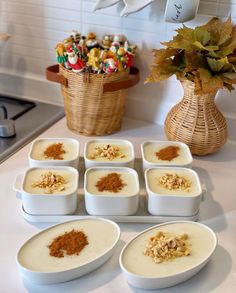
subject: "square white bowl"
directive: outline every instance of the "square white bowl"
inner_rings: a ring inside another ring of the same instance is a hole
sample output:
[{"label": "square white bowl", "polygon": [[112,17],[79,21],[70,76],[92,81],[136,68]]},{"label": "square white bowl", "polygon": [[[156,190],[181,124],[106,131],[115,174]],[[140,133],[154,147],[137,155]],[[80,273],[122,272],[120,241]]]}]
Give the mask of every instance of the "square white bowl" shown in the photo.
[{"label": "square white bowl", "polygon": [[[202,190],[199,178],[197,173],[193,170],[188,168],[178,167],[156,167],[145,170],[145,183],[147,192],[148,208],[149,213],[153,215],[166,216],[191,216],[196,214],[199,210],[201,200],[202,196]],[[179,190],[169,190],[162,187],[158,184],[158,179],[165,174],[176,174],[181,177],[183,177],[191,181],[191,185],[189,191]]]},{"label": "square white bowl", "polygon": [[[146,141],[142,143],[141,148],[142,157],[143,165],[143,170],[145,170],[149,168],[161,166],[174,166],[187,167],[191,167],[193,159],[190,151],[188,146],[185,144],[181,142],[175,141],[167,141],[149,140],[151,141]],[[155,154],[155,153],[168,146],[175,146],[179,147],[179,156],[169,161],[167,160],[162,160],[158,158]]]},{"label": "square white bowl", "polygon": [[[79,143],[77,140],[69,138],[39,138],[34,141],[31,145],[31,147],[30,152],[28,157],[29,161],[29,165],[32,167],[51,166],[51,165],[58,166],[68,166],[76,168],[78,168],[79,160]],[[58,143],[62,143],[64,147],[65,153],[62,160],[46,158],[44,154],[44,150],[51,145]]]},{"label": "square white bowl", "polygon": [[[87,170],[85,173],[84,189],[85,195],[85,204],[87,212],[91,215],[132,215],[136,213],[138,208],[139,200],[139,190],[140,192],[138,175],[136,171],[130,168],[124,167],[95,167]],[[96,184],[99,179],[109,174],[114,172],[120,174],[122,180],[126,185],[118,192],[100,191],[96,188]]]},{"label": "square white bowl", "polygon": [[[134,153],[134,149],[133,145],[130,141],[121,139],[94,139],[96,140],[91,140],[87,141],[86,146],[85,144],[84,155],[85,165],[86,169],[89,168],[99,166],[109,166],[128,167],[133,168],[134,164],[135,157]],[[120,158],[120,156],[115,158],[111,160],[105,157],[101,157],[93,159],[92,157],[94,153],[97,146],[99,147],[103,147],[104,145],[108,145],[108,144],[112,146],[118,146],[121,154],[124,154],[124,157]]]},{"label": "square white bowl", "polygon": [[[70,167],[58,166],[49,166],[47,167],[33,167],[26,170],[24,174],[20,185],[17,190],[17,191],[21,193],[21,197],[24,210],[29,214],[36,215],[63,215],[70,214],[74,213],[77,207],[77,202],[78,180],[79,176],[78,171],[74,168]],[[50,171],[62,176],[66,179],[65,190],[61,191],[56,191],[52,194],[48,194],[39,188],[34,188],[31,184],[39,180],[41,175],[46,173]]]}]

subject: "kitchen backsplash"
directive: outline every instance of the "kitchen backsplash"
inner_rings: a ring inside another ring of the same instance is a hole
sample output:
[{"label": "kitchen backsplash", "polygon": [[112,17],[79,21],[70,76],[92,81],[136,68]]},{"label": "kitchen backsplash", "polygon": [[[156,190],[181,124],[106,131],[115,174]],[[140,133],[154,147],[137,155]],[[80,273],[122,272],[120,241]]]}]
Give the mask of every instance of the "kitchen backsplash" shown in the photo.
[{"label": "kitchen backsplash", "polygon": [[[124,7],[122,1],[111,7],[93,12],[94,0],[7,0],[0,0],[0,31],[10,33],[12,37],[9,42],[0,48],[0,76],[1,80],[0,91],[3,92],[59,104],[63,103],[60,91],[60,86],[45,81],[45,68],[57,62],[54,50],[56,43],[64,39],[75,28],[83,34],[93,31],[100,37],[106,34],[122,33],[126,35],[130,42],[138,45],[138,55],[135,62],[141,72],[141,80],[139,84],[130,90],[126,105],[126,116],[158,123],[163,123],[166,114],[170,109],[182,96],[182,90],[176,78],[171,78],[167,81],[157,84],[142,84],[148,74],[152,59],[152,49],[161,47],[160,42],[170,39],[181,24],[165,23],[164,18],[164,12],[167,0],[157,0],[142,10],[127,17],[118,16]],[[224,18],[230,14],[236,24],[236,0],[200,0],[197,18],[185,24],[189,26],[199,25],[206,22],[213,16],[218,16]],[[221,91],[218,95],[217,100],[219,107],[229,119],[229,123],[236,118],[236,92]]]}]

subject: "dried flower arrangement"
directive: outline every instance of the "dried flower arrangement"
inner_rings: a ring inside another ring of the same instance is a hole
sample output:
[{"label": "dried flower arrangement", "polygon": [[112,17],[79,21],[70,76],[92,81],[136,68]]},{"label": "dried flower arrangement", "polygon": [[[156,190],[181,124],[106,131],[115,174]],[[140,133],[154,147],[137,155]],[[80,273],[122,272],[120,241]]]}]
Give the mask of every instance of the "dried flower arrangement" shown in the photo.
[{"label": "dried flower arrangement", "polygon": [[152,66],[150,76],[146,79],[145,83],[154,82],[158,82],[166,79],[175,74],[178,80],[189,80],[195,83],[194,94],[204,94],[217,91],[217,90],[225,87],[230,91],[234,89],[232,85],[236,83],[236,29],[230,17],[224,22],[217,18],[213,18],[206,24],[193,29],[185,26],[176,30],[178,32],[171,41],[162,43],[166,48],[154,50],[154,62]]}]

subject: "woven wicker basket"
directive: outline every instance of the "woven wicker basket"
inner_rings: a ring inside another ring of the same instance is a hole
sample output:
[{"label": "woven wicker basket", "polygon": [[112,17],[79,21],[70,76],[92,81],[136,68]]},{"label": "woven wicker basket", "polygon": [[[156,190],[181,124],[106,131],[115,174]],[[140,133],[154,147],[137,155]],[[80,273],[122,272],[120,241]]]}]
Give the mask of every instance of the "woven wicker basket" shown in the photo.
[{"label": "woven wicker basket", "polygon": [[227,125],[224,117],[216,106],[214,100],[216,93],[200,95],[194,95],[194,84],[190,81],[181,81],[184,91],[184,97],[178,104],[174,106],[168,114],[165,121],[165,132],[168,139],[171,140],[180,141],[186,143],[190,149],[192,154],[197,155],[204,155],[213,153],[219,150],[225,143],[227,139]]},{"label": "woven wicker basket", "polygon": [[136,84],[139,80],[139,72],[137,68],[131,67],[129,72],[122,72],[110,74],[104,74],[82,73],[77,74],[67,69],[60,65],[54,65],[47,68],[47,79],[54,82],[60,83],[64,100],[64,105],[68,128],[73,131],[85,135],[103,135],[110,134],[119,130],[121,126],[127,92],[128,88]]}]

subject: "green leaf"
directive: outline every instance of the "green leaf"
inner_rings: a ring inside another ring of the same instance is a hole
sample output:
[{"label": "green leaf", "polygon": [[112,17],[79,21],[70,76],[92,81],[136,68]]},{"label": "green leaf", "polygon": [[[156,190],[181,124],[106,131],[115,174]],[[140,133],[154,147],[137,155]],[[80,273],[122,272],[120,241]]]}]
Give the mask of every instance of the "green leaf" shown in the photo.
[{"label": "green leaf", "polygon": [[204,46],[198,41],[196,41],[192,44],[194,45],[200,49],[208,51],[215,51],[219,49],[219,47],[217,46]]},{"label": "green leaf", "polygon": [[213,72],[218,72],[225,66],[223,65],[229,64],[227,57],[220,59],[219,60],[207,57],[207,62],[210,68]]},{"label": "green leaf", "polygon": [[226,72],[222,74],[224,77],[232,81],[236,82],[236,73],[234,72],[230,73]]},{"label": "green leaf", "polygon": [[198,70],[200,81],[201,79],[202,92],[205,93],[214,92],[221,88],[223,88],[224,85],[222,80],[219,76],[215,76],[211,75],[211,74],[208,70],[201,68],[198,69]]},{"label": "green leaf", "polygon": [[174,56],[179,53],[180,50],[171,48],[166,48],[168,49],[163,49],[155,50],[155,49],[153,50],[154,54],[154,61],[157,65],[158,64],[162,62],[170,57]]},{"label": "green leaf", "polygon": [[145,83],[152,82],[158,82],[166,79],[172,75],[179,71],[178,67],[173,65],[171,62],[171,61],[168,60],[163,62],[159,65],[156,65],[152,66],[151,74],[147,78],[145,81]]},{"label": "green leaf", "polygon": [[196,27],[194,31],[194,40],[199,42],[204,46],[210,41],[211,35],[207,30],[201,27]]}]

